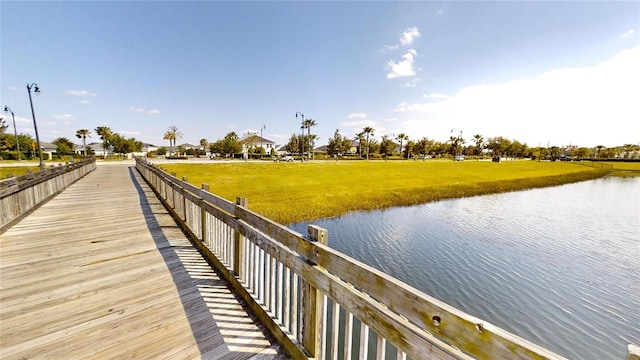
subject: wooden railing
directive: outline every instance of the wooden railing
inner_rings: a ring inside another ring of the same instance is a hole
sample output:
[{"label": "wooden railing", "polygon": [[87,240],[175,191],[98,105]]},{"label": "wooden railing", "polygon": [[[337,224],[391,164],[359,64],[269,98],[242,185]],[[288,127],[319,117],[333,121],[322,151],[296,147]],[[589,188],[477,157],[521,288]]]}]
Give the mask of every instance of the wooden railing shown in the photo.
[{"label": "wooden railing", "polygon": [[562,359],[562,357],[487,322],[465,313],[422,292],[384,273],[328,247],[326,230],[310,225],[308,238],[249,210],[245,199],[238,198],[235,204],[208,192],[205,184],[201,190],[151,164],[137,159],[136,167],[208,260],[226,279],[275,338],[294,359],[426,359]]},{"label": "wooden railing", "polygon": [[0,181],[0,232],[1,233],[42,204],[57,194],[76,181],[95,169],[95,157],[78,162],[49,168],[39,172],[31,173],[18,177],[13,177],[6,179]]}]

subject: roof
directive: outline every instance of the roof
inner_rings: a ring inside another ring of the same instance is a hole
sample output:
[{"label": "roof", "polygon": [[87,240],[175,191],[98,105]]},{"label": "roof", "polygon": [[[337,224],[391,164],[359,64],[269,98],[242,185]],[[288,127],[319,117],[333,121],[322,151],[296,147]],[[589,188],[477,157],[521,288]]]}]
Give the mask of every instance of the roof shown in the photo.
[{"label": "roof", "polygon": [[41,149],[46,150],[48,149],[53,150],[55,151],[57,148],[58,147],[54,144],[46,142],[40,141],[40,145]]},{"label": "roof", "polygon": [[242,144],[249,144],[253,145],[264,144],[275,144],[275,142],[259,136],[257,135],[250,135],[239,141]]}]

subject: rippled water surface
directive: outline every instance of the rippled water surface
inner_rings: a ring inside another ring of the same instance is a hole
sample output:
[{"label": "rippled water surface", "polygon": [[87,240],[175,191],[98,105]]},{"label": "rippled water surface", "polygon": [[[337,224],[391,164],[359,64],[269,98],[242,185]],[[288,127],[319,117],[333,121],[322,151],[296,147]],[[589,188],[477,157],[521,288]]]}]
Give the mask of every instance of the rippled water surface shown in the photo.
[{"label": "rippled water surface", "polygon": [[[424,205],[369,212],[361,212],[313,223],[329,230],[329,242],[332,247],[386,272],[439,299],[567,357],[575,359],[624,359],[628,343],[640,344],[640,178],[606,178],[557,187],[444,201]],[[306,223],[291,227],[306,235]]]}]

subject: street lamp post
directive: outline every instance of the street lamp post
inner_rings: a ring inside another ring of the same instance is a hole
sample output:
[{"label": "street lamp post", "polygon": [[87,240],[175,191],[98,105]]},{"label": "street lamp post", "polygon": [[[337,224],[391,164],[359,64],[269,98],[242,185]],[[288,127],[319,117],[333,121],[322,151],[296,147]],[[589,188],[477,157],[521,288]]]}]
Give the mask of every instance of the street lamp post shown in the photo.
[{"label": "street lamp post", "polygon": [[45,170],[45,164],[43,158],[42,149],[40,143],[35,114],[32,100],[31,91],[32,87],[37,95],[40,93],[39,86],[35,83],[27,84],[27,89],[29,97],[34,127],[36,138],[37,148],[39,156],[39,161],[40,170]]},{"label": "street lamp post", "polygon": [[300,149],[301,162],[305,161],[304,160],[303,158],[304,154],[304,150],[303,146],[304,140],[304,115],[303,113],[298,111],[297,113],[296,111],[296,118],[300,117],[301,119],[301,125],[302,123],[301,130]]},{"label": "street lamp post", "polygon": [[263,139],[262,134],[264,129],[266,129],[266,125],[262,125],[264,126],[260,129],[260,135],[261,145],[260,156],[261,154],[260,159],[262,160],[263,143]]},{"label": "street lamp post", "polygon": [[15,118],[14,113],[9,107],[5,105],[4,110],[4,112],[10,113],[12,116],[13,125],[14,129],[15,138],[17,151],[18,161],[21,161],[21,156],[20,151],[18,138],[17,131],[15,123]]}]

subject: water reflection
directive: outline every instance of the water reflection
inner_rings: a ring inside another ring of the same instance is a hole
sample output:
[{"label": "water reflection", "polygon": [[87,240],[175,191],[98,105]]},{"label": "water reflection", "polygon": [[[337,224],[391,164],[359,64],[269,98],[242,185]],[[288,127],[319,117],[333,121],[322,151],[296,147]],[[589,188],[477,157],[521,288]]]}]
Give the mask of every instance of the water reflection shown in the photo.
[{"label": "water reflection", "polygon": [[[313,222],[329,230],[330,246],[392,275],[433,296],[570,358],[591,359],[623,359],[629,343],[640,344],[640,227],[640,178],[606,178],[550,188],[437,202],[425,205],[369,212],[353,213],[342,217]],[[306,234],[306,224],[298,224],[291,227]]]}]

